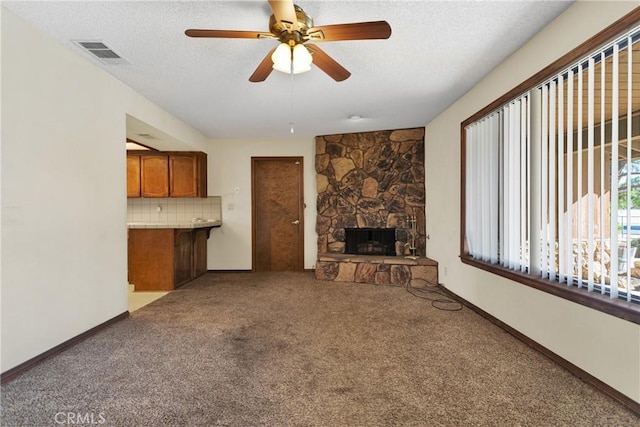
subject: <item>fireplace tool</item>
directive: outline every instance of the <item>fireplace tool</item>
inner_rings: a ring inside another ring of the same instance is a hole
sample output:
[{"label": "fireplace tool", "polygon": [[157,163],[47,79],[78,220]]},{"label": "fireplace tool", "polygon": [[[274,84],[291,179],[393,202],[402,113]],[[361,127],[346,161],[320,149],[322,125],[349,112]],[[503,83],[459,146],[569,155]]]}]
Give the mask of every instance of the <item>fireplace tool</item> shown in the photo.
[{"label": "fireplace tool", "polygon": [[416,238],[417,234],[416,221],[416,215],[411,215],[407,217],[407,220],[409,227],[408,231],[409,235],[409,240],[405,246],[405,255],[408,255],[407,258],[416,258]]}]

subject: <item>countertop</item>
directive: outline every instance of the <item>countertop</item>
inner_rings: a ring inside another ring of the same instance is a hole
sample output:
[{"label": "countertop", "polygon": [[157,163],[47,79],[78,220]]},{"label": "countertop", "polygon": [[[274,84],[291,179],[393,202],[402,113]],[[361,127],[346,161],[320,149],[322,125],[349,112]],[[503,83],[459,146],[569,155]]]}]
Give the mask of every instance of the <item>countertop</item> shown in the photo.
[{"label": "countertop", "polygon": [[219,227],[223,224],[221,220],[195,220],[191,221],[169,222],[140,221],[132,222],[127,222],[127,229],[147,229],[151,228],[158,229],[189,229],[211,227]]}]

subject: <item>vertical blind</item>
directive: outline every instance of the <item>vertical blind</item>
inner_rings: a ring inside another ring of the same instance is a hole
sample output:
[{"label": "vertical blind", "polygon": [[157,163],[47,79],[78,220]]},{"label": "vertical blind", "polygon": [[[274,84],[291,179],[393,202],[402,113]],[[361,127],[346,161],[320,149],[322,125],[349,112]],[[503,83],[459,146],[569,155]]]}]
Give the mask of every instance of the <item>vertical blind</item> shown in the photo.
[{"label": "vertical blind", "polygon": [[527,271],[528,266],[527,242],[529,234],[529,201],[528,197],[529,177],[528,159],[529,155],[529,95],[525,94],[505,105],[497,111],[475,122],[466,128],[466,190],[466,226],[468,250],[472,257],[511,269]]},{"label": "vertical blind", "polygon": [[640,301],[640,292],[634,290],[631,272],[633,254],[632,239],[632,225],[640,220],[632,215],[633,209],[640,209],[632,195],[635,184],[640,191],[640,87],[634,87],[640,79],[640,26],[585,57],[540,85],[465,128],[466,216],[465,237],[469,255],[480,260],[565,284],[631,301]]}]

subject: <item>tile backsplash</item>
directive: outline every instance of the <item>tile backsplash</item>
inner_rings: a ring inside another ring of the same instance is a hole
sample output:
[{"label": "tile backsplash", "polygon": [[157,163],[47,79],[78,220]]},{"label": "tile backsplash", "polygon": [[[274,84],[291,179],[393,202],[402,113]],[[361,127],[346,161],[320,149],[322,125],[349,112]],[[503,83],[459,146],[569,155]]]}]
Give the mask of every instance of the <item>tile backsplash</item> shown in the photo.
[{"label": "tile backsplash", "polygon": [[154,222],[189,222],[196,218],[201,218],[207,220],[222,220],[221,215],[221,196],[212,196],[205,198],[129,198],[127,209],[127,222],[141,222],[145,221]]}]

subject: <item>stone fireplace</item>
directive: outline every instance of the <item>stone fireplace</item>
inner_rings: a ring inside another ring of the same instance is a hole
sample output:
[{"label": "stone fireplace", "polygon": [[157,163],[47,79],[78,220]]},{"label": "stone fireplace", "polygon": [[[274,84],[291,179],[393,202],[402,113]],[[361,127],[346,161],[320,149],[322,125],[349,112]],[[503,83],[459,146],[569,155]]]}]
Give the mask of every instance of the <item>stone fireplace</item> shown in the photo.
[{"label": "stone fireplace", "polygon": [[[319,136],[316,139],[317,218],[316,229],[318,236],[318,261],[316,265],[316,275],[319,279],[357,281],[376,283],[400,283],[412,279],[412,266],[422,267],[434,261],[423,259],[426,253],[425,210],[424,128],[405,129]],[[352,244],[352,239],[347,239],[347,234],[358,234],[359,229],[362,240]],[[381,235],[390,240],[381,243]],[[404,258],[409,254],[417,256],[412,259]],[[392,270],[396,271],[394,282]],[[412,220],[416,225],[411,227]]]}]

